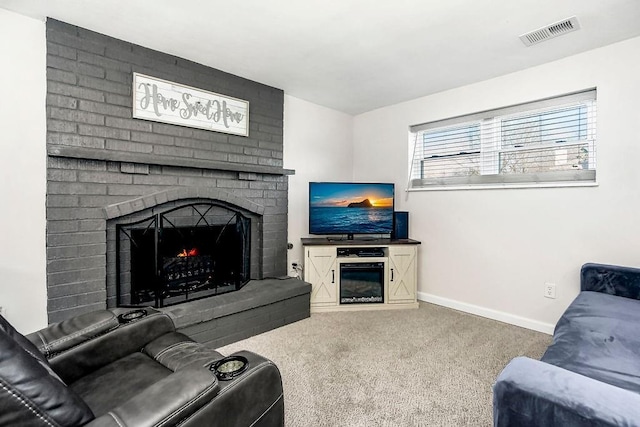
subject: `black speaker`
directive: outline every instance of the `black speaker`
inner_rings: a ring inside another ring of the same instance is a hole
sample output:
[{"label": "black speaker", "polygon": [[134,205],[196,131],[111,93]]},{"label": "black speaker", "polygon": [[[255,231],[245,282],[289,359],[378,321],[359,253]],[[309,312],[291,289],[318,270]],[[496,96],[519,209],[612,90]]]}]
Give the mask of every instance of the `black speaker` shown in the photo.
[{"label": "black speaker", "polygon": [[394,223],[393,232],[391,235],[391,239],[408,239],[409,217],[409,212],[405,211],[394,211]]}]

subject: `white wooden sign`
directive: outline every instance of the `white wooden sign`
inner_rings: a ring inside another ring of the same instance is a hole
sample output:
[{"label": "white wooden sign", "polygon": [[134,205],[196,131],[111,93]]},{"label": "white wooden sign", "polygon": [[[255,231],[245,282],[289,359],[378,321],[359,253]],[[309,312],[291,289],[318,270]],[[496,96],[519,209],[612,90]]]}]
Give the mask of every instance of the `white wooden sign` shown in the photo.
[{"label": "white wooden sign", "polygon": [[248,136],[249,102],[215,93],[167,81],[137,73],[133,73],[133,117],[135,118],[179,125],[238,135]]}]

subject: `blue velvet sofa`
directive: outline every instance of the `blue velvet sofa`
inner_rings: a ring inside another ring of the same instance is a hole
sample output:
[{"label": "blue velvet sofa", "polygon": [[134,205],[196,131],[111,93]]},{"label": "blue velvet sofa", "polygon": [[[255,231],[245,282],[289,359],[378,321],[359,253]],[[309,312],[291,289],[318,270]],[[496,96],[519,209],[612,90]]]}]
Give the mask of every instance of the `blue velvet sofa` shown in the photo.
[{"label": "blue velvet sofa", "polygon": [[540,361],[524,357],[514,358],[499,375],[493,389],[494,427],[515,426],[521,427],[534,426],[640,426],[640,268],[633,268],[599,264],[585,264],[581,270],[581,292],[569,306],[556,325],[552,342]]}]

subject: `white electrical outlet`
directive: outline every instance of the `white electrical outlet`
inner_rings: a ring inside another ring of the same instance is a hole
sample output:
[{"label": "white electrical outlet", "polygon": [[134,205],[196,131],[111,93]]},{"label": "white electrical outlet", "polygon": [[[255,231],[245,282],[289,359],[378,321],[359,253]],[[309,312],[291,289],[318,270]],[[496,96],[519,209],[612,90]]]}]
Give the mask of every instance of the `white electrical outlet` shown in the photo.
[{"label": "white electrical outlet", "polygon": [[556,285],[553,283],[545,283],[544,292],[544,297],[554,299],[556,298]]}]

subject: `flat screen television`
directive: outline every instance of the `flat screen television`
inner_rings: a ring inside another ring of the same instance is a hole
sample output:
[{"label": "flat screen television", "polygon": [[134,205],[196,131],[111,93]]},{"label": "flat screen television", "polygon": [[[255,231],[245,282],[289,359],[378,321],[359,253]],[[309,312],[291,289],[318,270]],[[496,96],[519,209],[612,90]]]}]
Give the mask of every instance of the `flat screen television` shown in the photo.
[{"label": "flat screen television", "polygon": [[321,182],[309,182],[309,233],[317,235],[345,235],[352,240],[354,234],[384,234],[391,233],[393,229],[394,195],[394,183]]}]

